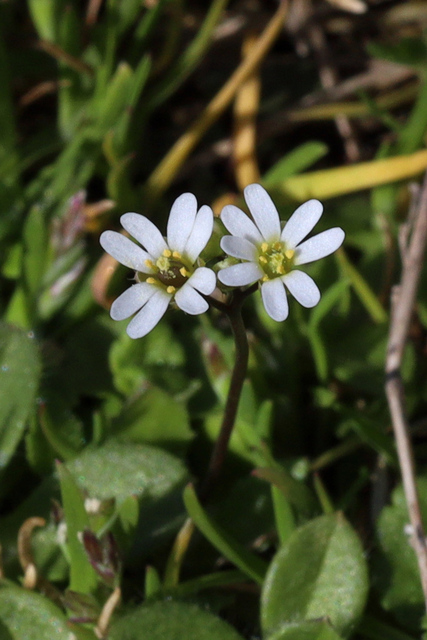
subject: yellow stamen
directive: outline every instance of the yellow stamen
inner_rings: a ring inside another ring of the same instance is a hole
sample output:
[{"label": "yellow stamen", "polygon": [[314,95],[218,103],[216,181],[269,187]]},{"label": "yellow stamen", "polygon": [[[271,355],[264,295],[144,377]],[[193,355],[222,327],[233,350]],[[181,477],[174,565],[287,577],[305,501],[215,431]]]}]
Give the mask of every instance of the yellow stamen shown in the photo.
[{"label": "yellow stamen", "polygon": [[175,251],[172,254],[172,256],[176,259],[181,259],[182,257],[180,253],[181,252]]},{"label": "yellow stamen", "polygon": [[262,252],[266,252],[267,251],[269,246],[268,243],[264,242],[261,244],[261,248]]},{"label": "yellow stamen", "polygon": [[184,266],[179,269],[180,274],[184,277],[188,277],[190,274],[188,270],[187,270]]},{"label": "yellow stamen", "polygon": [[266,282],[269,281],[269,277],[266,275],[265,274],[262,278],[262,282]]},{"label": "yellow stamen", "polygon": [[264,264],[267,264],[268,262],[267,258],[263,256],[262,255],[259,259],[259,263],[260,262]]},{"label": "yellow stamen", "polygon": [[286,273],[285,269],[283,265],[278,265],[276,270],[278,271],[276,272],[282,275],[284,275]]},{"label": "yellow stamen", "polygon": [[282,246],[280,242],[276,242],[273,244],[273,248],[278,251],[280,251],[282,248]]},{"label": "yellow stamen", "polygon": [[162,254],[163,256],[168,258],[172,256],[172,253],[170,249],[165,249]]},{"label": "yellow stamen", "polygon": [[146,279],[146,283],[151,284],[155,284],[156,282],[155,278],[151,277],[149,277]]},{"label": "yellow stamen", "polygon": [[289,249],[284,252],[285,255],[289,260],[292,259],[296,251],[292,250]]},{"label": "yellow stamen", "polygon": [[176,289],[174,286],[168,286],[166,290],[167,292],[167,293],[171,294],[175,293]]},{"label": "yellow stamen", "polygon": [[154,268],[154,264],[152,260],[148,259],[147,258],[144,262],[145,266],[146,266],[151,269],[153,269]]}]

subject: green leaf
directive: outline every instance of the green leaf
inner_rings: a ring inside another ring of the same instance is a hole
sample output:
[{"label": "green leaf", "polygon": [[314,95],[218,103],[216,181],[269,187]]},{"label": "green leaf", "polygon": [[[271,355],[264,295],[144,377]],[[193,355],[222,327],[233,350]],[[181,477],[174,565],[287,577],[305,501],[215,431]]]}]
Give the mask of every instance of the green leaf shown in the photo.
[{"label": "green leaf", "polygon": [[279,489],[283,495],[298,511],[306,516],[314,513],[317,507],[317,503],[312,492],[304,483],[296,479],[285,469],[281,467],[275,468],[262,468],[256,469],[253,473],[255,476],[268,482]]},{"label": "green leaf", "polygon": [[153,387],[148,389],[132,402],[126,403],[121,413],[112,422],[112,429],[114,434],[122,437],[129,441],[153,444],[178,452],[185,449],[187,445],[194,435],[190,427],[188,413],[183,403],[178,402],[165,392],[158,388]]},{"label": "green leaf", "polygon": [[425,65],[427,58],[427,47],[425,42],[420,38],[406,37],[393,44],[375,43],[374,42],[368,43],[367,47],[370,54],[378,58],[387,60],[399,64],[411,66],[418,66]]},{"label": "green leaf", "polygon": [[311,141],[301,145],[287,154],[274,165],[269,170],[264,176],[262,180],[263,185],[267,188],[276,185],[286,178],[292,175],[298,174],[308,168],[328,153],[328,146],[322,142],[316,141]]},{"label": "green leaf", "polygon": [[367,595],[368,585],[367,569],[361,544],[356,534],[342,514],[338,513],[317,518],[295,531],[285,546],[281,548],[273,560],[268,571],[263,588],[261,617],[264,633],[269,636],[283,630],[286,625],[321,618],[328,618],[336,630],[344,636],[350,635],[363,611]]},{"label": "green leaf", "polygon": [[26,332],[11,325],[0,323],[0,441],[1,462],[0,468],[5,468],[24,434],[28,418],[35,407],[35,403],[41,371],[41,360],[36,340],[32,332]]},{"label": "green leaf", "polygon": [[179,459],[160,449],[147,445],[142,445],[131,443],[126,443],[110,440],[99,448],[89,447],[77,458],[67,463],[67,467],[82,487],[86,489],[91,497],[95,497],[99,499],[119,498],[124,499],[132,495],[147,498],[157,498],[161,497],[188,479],[188,473],[184,465]]},{"label": "green leaf", "polygon": [[62,463],[57,463],[57,468],[60,482],[62,501],[67,529],[67,544],[70,560],[70,581],[69,588],[74,591],[86,594],[93,592],[97,584],[97,577],[93,568],[90,563],[80,538],[81,534],[84,530],[89,528],[89,518],[85,509],[83,497],[82,493],[69,470]]},{"label": "green leaf", "polygon": [[116,124],[118,118],[120,117],[128,103],[133,84],[134,74],[130,66],[125,62],[121,62],[118,66],[115,73],[108,83],[106,93],[100,101],[95,101],[96,128],[99,136],[103,136],[108,130]]},{"label": "green leaf", "polygon": [[[380,595],[382,604],[385,609],[392,612],[403,625],[419,632],[421,616],[426,612],[415,552],[411,545],[409,536],[405,532],[405,527],[409,521],[408,511],[402,486],[398,486],[392,493],[392,504],[383,508],[377,524],[378,552],[374,555],[373,572],[373,582]],[[427,515],[427,478],[417,478],[417,484],[421,509],[424,520]]]},{"label": "green leaf", "polygon": [[35,28],[40,38],[54,43],[56,40],[58,24],[58,19],[64,9],[64,4],[63,0],[28,0],[28,8]]},{"label": "green leaf", "polygon": [[188,484],[184,492],[184,499],[185,505],[190,516],[196,525],[207,539],[224,555],[242,571],[258,583],[262,584],[264,578],[266,567],[263,561],[252,553],[242,546],[218,525],[213,520],[206,512],[200,504],[193,486]]},{"label": "green leaf", "polygon": [[109,635],[109,640],[243,640],[242,636],[229,625],[211,613],[192,604],[187,604],[182,602],[164,601],[142,606],[124,616],[112,625]]},{"label": "green leaf", "polygon": [[66,619],[61,610],[45,597],[32,591],[26,590],[3,580],[0,584],[0,637],[4,640],[69,640],[70,634]]}]

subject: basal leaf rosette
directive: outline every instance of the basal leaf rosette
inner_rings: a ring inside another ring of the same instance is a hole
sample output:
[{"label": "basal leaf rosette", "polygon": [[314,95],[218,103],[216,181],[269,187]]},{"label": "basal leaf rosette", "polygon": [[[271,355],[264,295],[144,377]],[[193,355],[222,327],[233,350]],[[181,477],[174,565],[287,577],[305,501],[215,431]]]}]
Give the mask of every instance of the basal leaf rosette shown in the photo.
[{"label": "basal leaf rosette", "polygon": [[172,207],[168,221],[166,239],[150,220],[141,214],[130,212],[121,216],[121,224],[128,233],[139,242],[140,246],[122,234],[114,231],[104,231],[99,239],[102,247],[120,263],[134,270],[136,282],[113,302],[110,313],[113,320],[122,320],[135,315],[127,327],[128,336],[135,339],[145,336],[154,328],[165,313],[171,301],[188,314],[197,315],[206,311],[209,306],[203,295],[209,295],[215,290],[216,278],[212,270],[203,266],[199,257],[212,235],[213,223],[213,213],[210,207],[204,205],[198,210],[196,197],[190,193],[184,193],[176,199]]},{"label": "basal leaf rosette", "polygon": [[289,310],[286,288],[301,305],[308,308],[314,307],[320,301],[320,291],[312,278],[302,271],[298,267],[328,256],[341,246],[345,235],[343,230],[338,227],[332,228],[302,242],[321,218],[323,205],[318,200],[309,200],[297,209],[283,228],[276,207],[265,189],[260,184],[252,184],[244,189],[244,196],[253,220],[235,205],[226,205],[221,213],[221,220],[231,235],[224,236],[221,241],[221,248],[227,255],[242,261],[240,263],[226,267],[219,271],[218,278],[224,285],[232,287],[243,287],[259,281],[263,303],[268,314],[273,320],[282,321],[287,318]]}]

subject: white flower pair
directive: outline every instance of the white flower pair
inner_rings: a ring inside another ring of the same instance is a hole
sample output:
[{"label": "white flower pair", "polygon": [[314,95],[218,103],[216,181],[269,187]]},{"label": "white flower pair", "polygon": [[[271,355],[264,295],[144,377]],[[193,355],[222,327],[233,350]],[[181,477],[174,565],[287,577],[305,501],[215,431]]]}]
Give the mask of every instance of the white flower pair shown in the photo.
[{"label": "white flower pair", "polygon": [[[140,247],[121,234],[113,231],[106,231],[101,235],[100,242],[104,249],[122,264],[135,270],[137,282],[118,297],[111,307],[111,318],[121,320],[136,314],[127,327],[127,333],[132,338],[141,338],[154,328],[166,311],[172,298],[179,308],[193,316],[208,310],[208,304],[203,296],[212,294],[216,286],[216,275],[212,269],[201,266],[199,256],[210,239],[213,228],[213,213],[210,207],[203,205],[198,212],[195,195],[187,193],[178,197],[171,209],[165,240],[155,225],[144,216],[134,213],[126,213],[120,218],[124,229],[145,248]],[[252,184],[245,188],[244,195],[253,220],[234,205],[225,206],[221,214],[221,220],[232,235],[221,238],[221,248],[226,254],[241,261],[218,271],[218,280],[228,287],[244,287],[259,281],[264,305],[268,314],[276,321],[284,321],[289,313],[285,286],[302,306],[314,307],[320,299],[319,288],[309,276],[295,267],[317,260],[334,252],[343,243],[344,231],[338,227],[330,229],[302,242],[321,217],[323,208],[318,200],[310,200],[297,209],[282,230],[279,215],[269,195],[259,184]]]}]

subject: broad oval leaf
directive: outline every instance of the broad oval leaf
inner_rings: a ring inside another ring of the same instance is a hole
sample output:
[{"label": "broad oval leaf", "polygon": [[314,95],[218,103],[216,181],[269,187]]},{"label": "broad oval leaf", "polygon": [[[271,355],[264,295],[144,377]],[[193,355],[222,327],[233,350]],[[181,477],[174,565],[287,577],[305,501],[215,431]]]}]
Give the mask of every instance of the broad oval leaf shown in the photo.
[{"label": "broad oval leaf", "polygon": [[4,468],[11,458],[23,435],[28,417],[34,408],[41,370],[41,360],[34,334],[5,323],[0,323],[0,453],[0,468]]},{"label": "broad oval leaf", "polygon": [[0,637],[9,640],[40,640],[44,639],[55,640],[70,640],[70,630],[67,626],[67,621],[61,610],[46,598],[39,594],[19,587],[11,583],[3,582],[0,586]]},{"label": "broad oval leaf", "polygon": [[[378,547],[374,556],[373,569],[373,583],[379,593],[382,606],[388,611],[392,612],[402,625],[420,633],[420,623],[425,607],[423,594],[415,551],[411,545],[410,537],[405,532],[405,528],[409,523],[408,511],[402,485],[400,485],[393,491],[391,505],[384,507],[378,520],[377,529]],[[417,486],[420,499],[420,506],[424,521],[427,516],[427,478],[420,476],[417,480]]]},{"label": "broad oval leaf", "polygon": [[86,489],[90,496],[100,499],[119,498],[126,498],[131,495],[142,497],[157,498],[163,496],[175,487],[188,479],[188,473],[184,464],[176,457],[158,448],[148,445],[128,443],[111,440],[100,447],[96,448],[89,447],[78,457],[67,463],[68,468],[80,485]]},{"label": "broad oval leaf", "polygon": [[345,636],[351,632],[363,612],[368,588],[368,575],[362,547],[357,535],[341,513],[316,518],[294,532],[286,545],[279,550],[269,567],[262,594],[262,627],[267,637],[284,629],[285,625],[305,621],[328,618],[336,631]]},{"label": "broad oval leaf", "polygon": [[243,640],[242,636],[229,625],[211,613],[193,604],[170,601],[161,601],[146,605],[136,609],[119,619],[112,627],[109,636],[109,640]]}]

